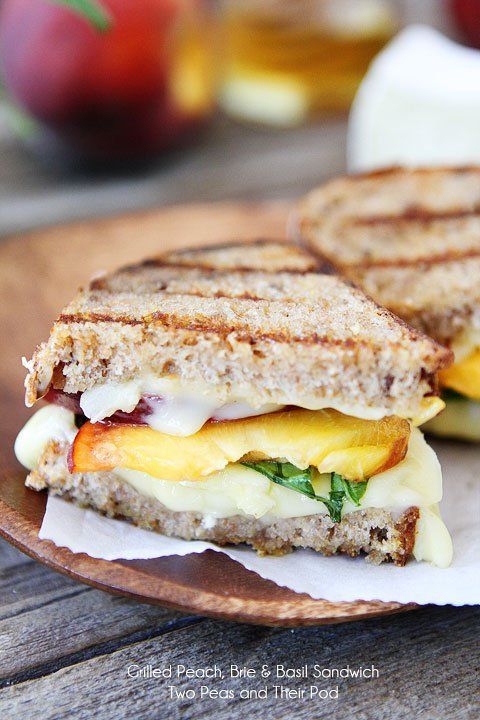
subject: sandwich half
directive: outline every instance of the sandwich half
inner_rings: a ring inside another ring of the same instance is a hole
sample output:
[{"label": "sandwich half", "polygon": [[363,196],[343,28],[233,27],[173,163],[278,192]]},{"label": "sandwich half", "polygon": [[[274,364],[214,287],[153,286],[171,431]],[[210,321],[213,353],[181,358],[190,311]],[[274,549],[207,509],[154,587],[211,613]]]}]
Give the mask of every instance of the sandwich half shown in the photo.
[{"label": "sandwich half", "polygon": [[427,430],[440,435],[480,442],[480,167],[441,169],[394,169],[336,179],[311,192],[300,206],[300,233],[311,249],[323,255],[346,277],[353,281],[380,304],[388,308],[412,325],[453,350],[456,363],[439,374],[447,409],[428,424]]},{"label": "sandwich half", "polygon": [[38,347],[27,365],[26,401],[29,406],[42,398],[49,403],[32,417],[16,439],[17,458],[30,470],[26,485],[53,493],[112,517],[122,517],[141,527],[187,539],[207,539],[222,544],[247,543],[262,553],[280,554],[301,546],[326,554],[366,555],[373,562],[391,561],[403,566],[411,555],[446,567],[452,558],[451,539],[438,511],[443,485],[439,463],[417,426],[444,407],[437,395],[437,373],[451,363],[451,352],[399,320],[302,249],[271,240],[170,253],[95,280],[65,308],[53,326],[49,339]]}]

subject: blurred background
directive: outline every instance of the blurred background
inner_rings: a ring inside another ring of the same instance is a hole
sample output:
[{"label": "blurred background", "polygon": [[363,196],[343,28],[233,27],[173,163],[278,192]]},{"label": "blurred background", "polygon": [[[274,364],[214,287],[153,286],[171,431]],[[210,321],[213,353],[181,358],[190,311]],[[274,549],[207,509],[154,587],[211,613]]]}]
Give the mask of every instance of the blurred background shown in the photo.
[{"label": "blurred background", "polygon": [[[0,0],[0,236],[43,225],[175,203],[237,199],[253,201],[297,197],[322,180],[347,170],[347,131],[350,106],[373,58],[405,28],[417,22],[435,29],[462,46],[480,46],[480,0],[144,0]],[[435,102],[422,109],[422,135],[417,144],[425,149],[424,137],[442,114],[442,103],[456,110],[443,133],[449,133],[468,112],[475,122],[471,140],[476,143],[477,109],[468,86],[461,98],[456,91],[456,76],[447,83],[432,58],[438,57],[450,69],[449,55],[479,71],[471,73],[472,86],[480,93],[480,52],[451,45],[440,36],[426,34],[397,46],[393,70],[381,66],[357,104],[358,116],[349,165],[378,166],[387,155],[375,140],[393,123],[405,128],[402,112],[414,127],[415,91],[425,99],[425,92],[415,87],[416,64],[426,64],[422,82],[435,89]],[[453,151],[452,160],[462,160],[469,148]],[[358,148],[374,148],[360,163]],[[382,112],[377,110],[378,87],[382,86]],[[458,70],[462,78],[471,74]]]}]

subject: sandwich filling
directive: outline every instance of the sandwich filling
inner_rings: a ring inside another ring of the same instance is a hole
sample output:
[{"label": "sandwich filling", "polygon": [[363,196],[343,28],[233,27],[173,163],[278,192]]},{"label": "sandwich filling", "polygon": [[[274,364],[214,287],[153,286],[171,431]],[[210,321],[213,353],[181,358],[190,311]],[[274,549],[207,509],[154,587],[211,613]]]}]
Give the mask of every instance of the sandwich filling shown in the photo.
[{"label": "sandwich filling", "polygon": [[[216,391],[216,387],[208,387],[198,384],[181,382],[174,376],[156,377],[150,373],[145,373],[139,378],[127,381],[111,382],[96,385],[80,393],[71,394],[58,390],[50,389],[45,397],[47,401],[61,405],[83,415],[93,423],[108,419],[147,425],[154,430],[177,436],[188,436],[198,432],[208,420],[226,421],[272,413],[284,409],[285,405],[274,403],[259,404],[242,386],[228,393]],[[311,410],[333,409],[343,414],[367,420],[379,420],[390,414],[386,407],[370,406],[342,402],[337,399],[306,397],[296,399],[295,406]],[[421,425],[440,412],[445,405],[438,397],[428,396],[421,400],[411,423],[416,426]]]},{"label": "sandwich filling", "polygon": [[[266,524],[281,519],[324,515],[339,524],[346,515],[371,508],[388,509],[396,518],[413,506],[419,509],[413,553],[417,560],[426,560],[444,568],[450,563],[452,555],[451,539],[437,509],[442,495],[441,471],[435,454],[411,422],[397,416],[387,416],[377,420],[348,415],[333,409],[310,410],[296,407],[253,408],[247,404],[231,403],[223,418],[212,404],[209,418],[198,428],[200,412],[192,423],[192,413],[174,413],[170,405],[167,424],[146,422],[149,416],[148,404],[137,399],[137,387],[128,402],[113,402],[109,389],[104,388],[97,391],[95,406],[91,394],[86,399],[51,392],[49,399],[56,401],[38,411],[19,434],[15,448],[18,459],[31,470],[36,467],[48,442],[52,440],[69,444],[68,468],[71,473],[93,473],[112,472],[141,496],[155,499],[170,511],[202,513],[202,523],[208,527],[221,519],[242,516],[254,518]],[[440,407],[435,397],[425,410],[426,417]],[[92,416],[91,421],[78,411],[85,408]]]},{"label": "sandwich filling", "polygon": [[474,441],[480,441],[480,330],[470,330],[461,335],[452,345],[455,356],[455,364],[449,368],[442,370],[439,375],[440,382],[443,388],[442,396],[446,404],[446,409],[426,425],[427,430],[441,436],[450,437]]}]

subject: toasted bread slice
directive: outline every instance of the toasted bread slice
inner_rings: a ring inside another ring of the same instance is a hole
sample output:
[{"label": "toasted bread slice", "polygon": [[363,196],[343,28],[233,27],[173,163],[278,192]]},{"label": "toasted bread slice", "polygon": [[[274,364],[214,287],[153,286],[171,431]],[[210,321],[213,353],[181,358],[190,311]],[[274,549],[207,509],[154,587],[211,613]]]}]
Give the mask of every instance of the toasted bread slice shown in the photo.
[{"label": "toasted bread slice", "polygon": [[[30,405],[52,385],[73,394],[101,383],[133,379],[148,371],[156,376],[175,375],[186,383],[205,383],[214,388],[220,400],[227,402],[233,391],[239,391],[254,405],[269,403],[311,406],[319,405],[382,409],[383,413],[410,417],[418,413],[424,397],[436,392],[436,372],[451,363],[451,353],[419,332],[411,329],[341,278],[327,274],[307,252],[293,246],[264,242],[173,253],[94,281],[66,307],[54,325],[49,340],[38,348],[28,366],[26,399]],[[241,257],[242,269],[232,270]]]},{"label": "toasted bread slice", "polygon": [[113,472],[69,473],[67,465],[68,444],[52,441],[45,449],[38,465],[27,478],[27,486],[37,490],[48,489],[51,494],[59,495],[84,507],[90,507],[110,517],[126,518],[135,525],[167,535],[191,540],[195,539],[210,540],[221,545],[247,543],[263,554],[283,554],[298,547],[311,548],[326,555],[344,553],[353,556],[365,553],[369,561],[377,564],[387,560],[403,567],[413,550],[420,513],[418,507],[410,507],[398,516],[387,509],[369,508],[344,515],[340,522],[334,523],[327,514],[265,520],[241,514],[206,522],[202,512],[172,511],[156,499],[142,495]]},{"label": "toasted bread slice", "polygon": [[[209,297],[235,297],[247,299],[285,299],[300,300],[307,299],[317,286],[314,273],[335,274],[332,264],[299,246],[283,241],[259,239],[248,243],[242,242],[199,247],[172,252],[154,257],[137,264],[121,268],[112,274],[95,278],[90,284],[90,290],[100,290],[110,292],[134,292],[138,294],[146,294],[160,292]],[[272,283],[272,274],[280,274],[278,284]]]},{"label": "toasted bread slice", "polygon": [[233,242],[205,247],[179,250],[152,259],[146,263],[159,265],[164,264],[208,270],[227,271],[258,270],[272,273],[279,272],[311,272],[321,269],[325,264],[314,255],[303,248],[283,241],[270,239],[258,239],[248,243],[242,242]]},{"label": "toasted bread slice", "polygon": [[299,211],[301,234],[308,246],[331,262],[342,274],[362,287],[366,293],[414,326],[446,345],[454,344],[456,339],[471,328],[480,329],[480,167],[464,168],[406,169],[398,168],[336,179],[311,192],[302,202]]}]

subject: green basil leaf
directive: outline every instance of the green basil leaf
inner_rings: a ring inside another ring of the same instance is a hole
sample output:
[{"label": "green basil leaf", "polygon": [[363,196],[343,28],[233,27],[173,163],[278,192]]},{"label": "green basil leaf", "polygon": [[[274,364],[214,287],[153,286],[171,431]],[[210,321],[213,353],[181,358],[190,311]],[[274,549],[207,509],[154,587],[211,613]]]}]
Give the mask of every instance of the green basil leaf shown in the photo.
[{"label": "green basil leaf", "polygon": [[454,390],[449,388],[443,388],[441,397],[445,402],[457,400],[465,400],[466,396],[461,394]]},{"label": "green basil leaf", "polygon": [[242,464],[266,476],[273,482],[302,493],[313,499],[317,499],[315,493],[311,480],[312,474],[310,467],[303,471],[290,463],[283,463],[275,461],[263,461],[256,463],[243,462]]},{"label": "green basil leaf", "polygon": [[329,511],[330,517],[334,522],[340,522],[345,496],[345,491],[343,485],[343,477],[335,473],[331,473],[331,488],[328,499],[323,499],[323,501]]},{"label": "green basil leaf", "polygon": [[347,494],[350,499],[356,506],[360,506],[360,501],[365,493],[367,486],[367,481],[363,482],[354,482],[343,479],[344,486]]},{"label": "green basil leaf", "polygon": [[366,489],[367,482],[360,483],[347,481],[337,473],[331,473],[331,487],[328,498],[316,494],[312,482],[312,468],[300,469],[290,463],[284,463],[277,461],[269,460],[255,463],[245,462],[241,464],[264,475],[273,482],[287,488],[303,494],[324,504],[327,508],[331,519],[335,522],[340,522],[345,499],[347,495],[357,507]]},{"label": "green basil leaf", "polygon": [[55,2],[70,7],[73,11],[87,19],[99,32],[105,32],[111,27],[112,21],[111,15],[103,5],[97,0],[52,0]]}]

